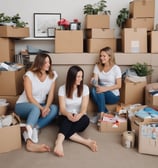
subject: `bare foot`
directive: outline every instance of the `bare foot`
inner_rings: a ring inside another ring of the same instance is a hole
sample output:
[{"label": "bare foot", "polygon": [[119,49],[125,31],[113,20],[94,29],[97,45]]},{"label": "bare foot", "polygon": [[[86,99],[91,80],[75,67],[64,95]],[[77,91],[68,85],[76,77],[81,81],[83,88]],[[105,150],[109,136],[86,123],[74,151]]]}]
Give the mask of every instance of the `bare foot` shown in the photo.
[{"label": "bare foot", "polygon": [[60,156],[58,157],[63,157],[64,156],[63,145],[60,143],[58,143],[57,140],[54,148],[54,151],[55,155]]},{"label": "bare foot", "polygon": [[30,141],[27,141],[26,145],[26,149],[30,152],[50,152],[50,147],[44,144],[36,144]]},{"label": "bare foot", "polygon": [[90,149],[94,152],[97,152],[98,151],[98,147],[97,146],[96,141],[90,139],[86,140],[88,141],[87,145],[88,145]]}]

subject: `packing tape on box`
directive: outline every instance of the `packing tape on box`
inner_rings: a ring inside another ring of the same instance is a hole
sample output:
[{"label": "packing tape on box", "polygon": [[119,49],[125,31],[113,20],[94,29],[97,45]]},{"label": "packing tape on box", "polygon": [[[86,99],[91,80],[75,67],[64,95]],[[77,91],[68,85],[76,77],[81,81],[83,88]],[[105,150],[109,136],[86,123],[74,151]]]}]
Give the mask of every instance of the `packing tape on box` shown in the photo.
[{"label": "packing tape on box", "polygon": [[122,140],[122,145],[126,148],[133,148],[135,143],[135,133],[131,131],[125,131],[124,133],[123,131]]}]

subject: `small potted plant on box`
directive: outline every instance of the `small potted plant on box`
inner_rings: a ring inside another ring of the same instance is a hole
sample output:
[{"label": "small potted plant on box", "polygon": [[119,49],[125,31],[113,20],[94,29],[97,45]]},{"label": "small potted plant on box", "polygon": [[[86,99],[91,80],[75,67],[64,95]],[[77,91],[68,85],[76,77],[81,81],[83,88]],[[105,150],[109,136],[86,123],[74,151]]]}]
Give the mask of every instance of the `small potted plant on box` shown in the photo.
[{"label": "small potted plant on box", "polygon": [[107,4],[106,6],[107,1],[103,0],[100,0],[100,1],[94,4],[88,4],[84,5],[84,9],[82,10],[84,10],[84,14],[88,15],[92,15],[105,14],[111,14],[111,11],[106,9],[107,8]]},{"label": "small potted plant on box", "polygon": [[17,14],[13,16],[8,16],[3,13],[0,13],[0,25],[3,26],[1,25],[5,26],[3,25],[8,26],[23,27],[24,27],[29,23],[20,20],[21,18],[19,14]]},{"label": "small potted plant on box", "polygon": [[131,70],[134,70],[138,76],[142,76],[140,77],[151,75],[153,71],[153,69],[149,68],[147,64],[146,63],[140,64],[142,63],[137,63],[132,65]]},{"label": "small potted plant on box", "polygon": [[86,22],[85,20],[85,28],[89,29],[90,28],[109,28],[110,21],[110,17],[108,16],[112,13],[111,12],[110,10],[107,10],[107,1],[103,0],[100,0],[100,1],[94,4],[88,4],[84,5],[84,9],[83,9],[85,16],[86,14],[85,18]]},{"label": "small potted plant on box", "polygon": [[123,8],[119,11],[119,15],[117,17],[116,22],[117,24],[121,29],[125,27],[126,22],[129,17],[129,10],[127,8]]}]

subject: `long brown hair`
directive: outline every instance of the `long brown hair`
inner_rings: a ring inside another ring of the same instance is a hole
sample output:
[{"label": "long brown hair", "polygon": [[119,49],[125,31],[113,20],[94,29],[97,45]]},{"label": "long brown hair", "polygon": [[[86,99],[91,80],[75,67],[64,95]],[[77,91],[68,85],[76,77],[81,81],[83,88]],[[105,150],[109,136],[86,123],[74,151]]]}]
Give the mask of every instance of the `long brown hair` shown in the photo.
[{"label": "long brown hair", "polygon": [[101,49],[100,48],[99,57],[99,62],[97,63],[99,67],[99,68],[101,71],[104,66],[104,64],[102,64],[100,60],[100,56],[101,52],[106,52],[106,54],[110,57],[109,62],[109,63],[111,66],[115,64],[115,59],[114,54],[111,48],[107,46],[108,47],[105,47]]},{"label": "long brown hair", "polygon": [[37,54],[35,59],[30,69],[29,70],[38,75],[42,75],[41,68],[42,70],[42,68],[45,63],[45,60],[48,56],[49,60],[50,66],[48,70],[47,72],[46,70],[46,72],[50,78],[53,78],[54,76],[52,69],[52,62],[51,58],[48,54],[42,53],[38,53],[40,54]]},{"label": "long brown hair", "polygon": [[79,98],[82,94],[83,90],[83,84],[84,72],[82,68],[76,65],[72,66],[71,66],[68,71],[66,79],[66,95],[68,98],[72,98],[73,92],[73,87],[76,80],[77,73],[80,71],[82,71],[82,80],[80,84],[81,85],[77,85],[77,95]]}]

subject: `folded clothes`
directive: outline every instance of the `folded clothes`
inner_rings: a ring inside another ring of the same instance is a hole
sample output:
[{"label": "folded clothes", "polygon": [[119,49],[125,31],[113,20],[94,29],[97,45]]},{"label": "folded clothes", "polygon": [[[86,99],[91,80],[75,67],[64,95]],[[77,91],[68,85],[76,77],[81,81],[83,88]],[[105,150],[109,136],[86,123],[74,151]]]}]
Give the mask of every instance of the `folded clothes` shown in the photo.
[{"label": "folded clothes", "polygon": [[158,111],[157,111],[154,109],[150,107],[144,107],[146,108],[142,109],[135,113],[135,117],[136,116],[143,119],[148,118],[158,118]]},{"label": "folded clothes", "polygon": [[150,114],[151,117],[154,118],[158,118],[158,111],[157,111],[154,109],[150,107],[145,107],[144,110],[145,111]]},{"label": "folded clothes", "polygon": [[146,111],[143,110],[145,109],[142,109],[138,111],[135,113],[135,117],[136,116],[142,119],[149,118],[151,118],[150,114]]}]

